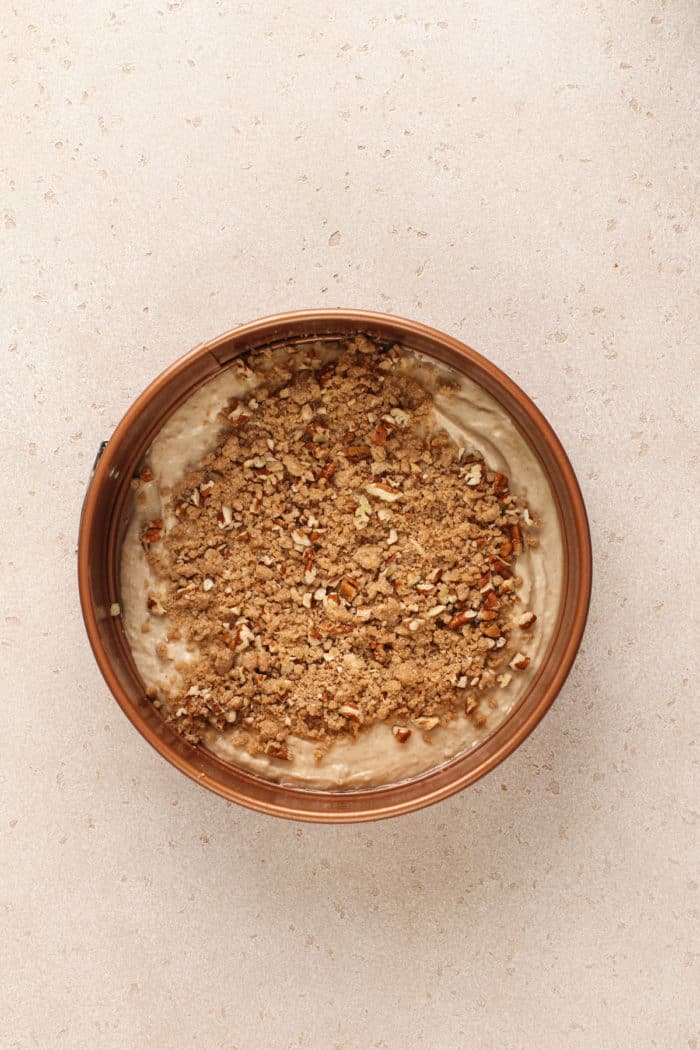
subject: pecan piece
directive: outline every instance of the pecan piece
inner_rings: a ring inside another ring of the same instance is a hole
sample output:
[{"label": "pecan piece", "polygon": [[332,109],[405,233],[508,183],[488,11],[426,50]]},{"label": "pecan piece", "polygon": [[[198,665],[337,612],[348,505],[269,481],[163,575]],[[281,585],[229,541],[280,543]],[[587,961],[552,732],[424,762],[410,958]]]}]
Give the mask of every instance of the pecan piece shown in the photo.
[{"label": "pecan piece", "polygon": [[371,438],[371,443],[377,445],[381,446],[385,445],[390,432],[389,429],[385,423],[380,421],[377,424]]},{"label": "pecan piece", "polygon": [[350,720],[360,724],[363,722],[362,714],[359,708],[351,704],[345,704],[340,707],[339,714]]},{"label": "pecan piece", "polygon": [[371,449],[369,445],[366,445],[349,445],[344,450],[346,457],[352,462],[356,462],[363,459],[370,458],[371,454]]},{"label": "pecan piece", "polygon": [[515,555],[521,554],[524,548],[522,530],[519,524],[510,525],[511,542],[512,540],[513,551]]},{"label": "pecan piece", "polygon": [[343,577],[338,587],[338,590],[340,594],[346,601],[351,602],[359,591],[359,585],[356,581],[349,577]]},{"label": "pecan piece", "polygon": [[164,524],[163,519],[157,518],[151,521],[143,530],[140,537],[143,546],[146,551],[151,544],[158,542],[162,539],[164,531]]}]

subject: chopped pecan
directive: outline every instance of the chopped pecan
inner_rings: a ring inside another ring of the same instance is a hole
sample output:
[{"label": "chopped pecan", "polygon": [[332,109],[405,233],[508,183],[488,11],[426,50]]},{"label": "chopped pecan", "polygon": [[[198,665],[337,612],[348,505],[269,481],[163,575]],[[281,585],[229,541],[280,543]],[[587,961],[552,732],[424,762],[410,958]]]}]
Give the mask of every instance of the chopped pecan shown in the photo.
[{"label": "chopped pecan", "polygon": [[379,421],[377,424],[371,438],[372,444],[382,446],[386,444],[390,431],[386,423]]},{"label": "chopped pecan", "polygon": [[163,538],[164,530],[164,522],[162,518],[157,518],[149,522],[143,530],[140,537],[142,545],[146,550],[152,544],[158,542]]},{"label": "chopped pecan", "polygon": [[346,601],[351,602],[359,591],[359,583],[350,577],[343,577],[338,586],[338,590],[340,594]]},{"label": "chopped pecan", "polygon": [[369,445],[362,445],[351,445],[346,447],[344,451],[346,456],[352,463],[363,459],[371,458],[371,449]]},{"label": "chopped pecan", "polygon": [[513,550],[513,551],[516,556],[523,552],[523,536],[521,526],[516,524],[510,526],[510,532]]}]

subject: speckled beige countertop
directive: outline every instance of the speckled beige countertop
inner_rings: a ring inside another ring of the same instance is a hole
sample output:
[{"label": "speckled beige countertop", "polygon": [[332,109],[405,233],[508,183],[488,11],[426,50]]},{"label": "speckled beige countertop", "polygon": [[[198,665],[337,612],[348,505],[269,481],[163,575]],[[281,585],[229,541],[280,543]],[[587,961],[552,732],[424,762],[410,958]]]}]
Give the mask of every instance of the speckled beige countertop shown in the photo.
[{"label": "speckled beige countertop", "polygon": [[[697,586],[691,580],[697,542],[697,326],[696,130],[697,7],[693,0],[456,0],[257,3],[228,0],[7,0],[0,30],[3,145],[0,159],[1,505],[1,858],[0,1045],[3,1049],[438,1050],[698,1050],[695,1013],[697,884],[693,746],[698,733]],[[239,322],[282,309],[323,305],[363,306],[413,316],[465,339],[515,376],[556,427],[579,475],[590,512],[596,571],[590,622],[576,669],[550,714],[519,751],[476,787],[432,809],[391,822],[355,827],[294,826],[230,806],[184,779],[141,740],[109,697],[83,635],[75,579],[75,538],[84,487],[97,446],[149,379],[190,346]]]}]

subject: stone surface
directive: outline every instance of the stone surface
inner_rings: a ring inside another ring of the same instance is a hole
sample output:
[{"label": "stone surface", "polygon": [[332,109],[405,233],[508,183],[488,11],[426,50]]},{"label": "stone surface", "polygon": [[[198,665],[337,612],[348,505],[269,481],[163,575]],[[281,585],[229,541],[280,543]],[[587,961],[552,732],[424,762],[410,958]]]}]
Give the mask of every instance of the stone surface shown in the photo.
[{"label": "stone surface", "polygon": [[[697,588],[691,587],[697,501],[697,280],[692,267],[697,147],[697,9],[693,1],[425,0],[253,4],[226,0],[96,0],[89,4],[16,0],[5,5],[0,40],[3,134],[0,180],[1,528],[2,922],[0,1044],[4,1048],[140,1047],[334,1050],[698,1048],[693,1012],[697,875],[692,758],[697,729]],[[75,538],[85,484],[96,448],[151,377],[190,346],[241,321],[282,309],[318,305],[364,306],[416,317],[462,337],[514,375],[552,421],[573,460],[590,509],[596,582],[589,625],[577,666],[550,715],[514,756],[477,786],[430,811],[360,828],[294,826],[231,807],[190,783],[151,751],[121,715],[98,674],[84,635],[75,586]]]}]

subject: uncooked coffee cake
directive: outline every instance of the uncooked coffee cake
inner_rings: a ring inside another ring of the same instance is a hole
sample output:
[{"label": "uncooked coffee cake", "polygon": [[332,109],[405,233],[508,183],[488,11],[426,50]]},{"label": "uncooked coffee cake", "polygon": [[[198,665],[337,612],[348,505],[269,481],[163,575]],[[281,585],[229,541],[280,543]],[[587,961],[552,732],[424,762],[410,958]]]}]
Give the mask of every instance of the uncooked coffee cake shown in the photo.
[{"label": "uncooked coffee cake", "polygon": [[492,399],[462,378],[409,352],[359,335],[349,340],[308,343],[252,352],[195,394],[162,427],[135,482],[134,511],[123,549],[121,609],[136,662],[152,702],[185,739],[270,778],[331,788],[395,782],[437,764],[480,741],[502,721],[527,684],[548,633],[559,551],[546,551],[550,495],[517,474],[518,465],[527,465],[525,444]]}]

